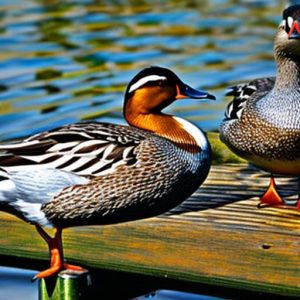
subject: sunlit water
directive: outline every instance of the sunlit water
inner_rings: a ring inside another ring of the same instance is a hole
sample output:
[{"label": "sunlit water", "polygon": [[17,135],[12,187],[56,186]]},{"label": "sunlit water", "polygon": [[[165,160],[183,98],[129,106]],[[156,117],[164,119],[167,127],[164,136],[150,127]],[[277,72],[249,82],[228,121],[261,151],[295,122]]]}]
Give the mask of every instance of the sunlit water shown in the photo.
[{"label": "sunlit water", "polygon": [[[63,1],[1,0],[0,8],[0,140],[21,137],[61,125],[85,119],[118,123],[124,123],[122,115],[123,92],[130,79],[142,68],[149,65],[161,65],[172,68],[184,80],[194,87],[206,89],[218,95],[218,100],[210,103],[190,100],[176,102],[169,110],[194,122],[206,130],[216,130],[223,115],[225,101],[223,96],[225,87],[237,81],[274,74],[275,70],[272,51],[273,38],[277,25],[281,19],[282,1],[231,1],[227,0],[199,1],[86,1],[82,0]],[[50,78],[44,79],[45,71],[49,69],[60,72],[50,74]]]},{"label": "sunlit water", "polygon": [[[185,81],[194,87],[208,90],[217,96],[217,102],[178,101],[167,110],[188,119],[207,130],[217,130],[227,101],[223,97],[225,88],[237,82],[258,77],[273,75],[275,71],[272,47],[274,35],[284,7],[284,1],[267,0],[263,1],[248,0],[240,1],[227,0],[199,1],[175,1],[132,0],[98,1],[80,0],[66,1],[0,0],[0,141],[24,136],[76,121],[90,119],[107,122],[124,123],[122,112],[123,93],[127,83],[141,68],[151,65],[161,65],[171,68]],[[6,281],[5,293],[11,290],[24,296],[23,289],[15,288],[19,281],[19,277],[12,281]],[[0,294],[2,297],[4,275],[0,273]],[[10,293],[5,299],[13,299]]]}]

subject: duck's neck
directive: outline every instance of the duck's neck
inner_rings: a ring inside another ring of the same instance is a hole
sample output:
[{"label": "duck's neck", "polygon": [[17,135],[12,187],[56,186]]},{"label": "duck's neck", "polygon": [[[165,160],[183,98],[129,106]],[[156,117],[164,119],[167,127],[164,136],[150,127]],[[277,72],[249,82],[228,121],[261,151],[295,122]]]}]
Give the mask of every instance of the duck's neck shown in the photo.
[{"label": "duck's neck", "polygon": [[179,147],[189,152],[193,153],[197,153],[207,146],[206,143],[206,139],[202,132],[195,126],[188,122],[182,119],[169,115],[161,113],[150,113],[148,114],[139,114],[135,115],[131,114],[126,116],[126,118],[129,124],[135,127],[149,131],[154,133],[167,139],[171,141]]},{"label": "duck's neck", "polygon": [[297,89],[300,93],[300,60],[298,61],[285,56],[282,54],[276,55],[277,71],[276,80],[274,88],[281,91],[282,93],[282,90],[292,90],[292,88],[295,92]]},{"label": "duck's neck", "polygon": [[294,130],[299,125],[299,110],[300,88],[300,65],[289,57],[288,58],[284,52],[280,57],[276,56],[277,67],[277,71],[275,85],[271,92],[257,100],[256,105],[257,112],[259,112],[260,117],[276,128],[282,128]]}]

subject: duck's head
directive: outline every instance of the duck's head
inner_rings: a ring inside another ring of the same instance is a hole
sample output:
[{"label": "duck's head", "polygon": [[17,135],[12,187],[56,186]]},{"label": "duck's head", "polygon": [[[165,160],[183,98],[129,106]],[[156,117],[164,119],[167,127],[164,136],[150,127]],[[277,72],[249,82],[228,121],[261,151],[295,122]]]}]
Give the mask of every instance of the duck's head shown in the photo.
[{"label": "duck's head", "polygon": [[283,16],[282,20],[279,25],[277,34],[275,40],[275,55],[300,60],[300,5],[294,5],[287,8],[283,11]]},{"label": "duck's head", "polygon": [[215,97],[209,93],[194,89],[181,81],[176,74],[168,69],[156,66],[152,66],[145,69],[140,72],[132,79],[127,88],[125,93],[124,114],[125,119],[131,126],[146,130],[168,139],[174,143],[179,147],[191,153],[198,153],[203,148],[208,147],[206,142],[204,147],[199,141],[204,140],[203,133],[195,134],[196,130],[189,125],[186,125],[187,122],[178,118],[162,113],[162,110],[176,100],[185,98],[200,99],[215,99]]},{"label": "duck's head", "polygon": [[125,94],[124,115],[128,122],[129,115],[146,114],[158,114],[166,107],[176,100],[185,98],[200,99],[215,99],[215,97],[209,93],[194,89],[182,82],[174,72],[166,68],[156,66],[152,66],[142,70],[132,79],[127,88]]}]

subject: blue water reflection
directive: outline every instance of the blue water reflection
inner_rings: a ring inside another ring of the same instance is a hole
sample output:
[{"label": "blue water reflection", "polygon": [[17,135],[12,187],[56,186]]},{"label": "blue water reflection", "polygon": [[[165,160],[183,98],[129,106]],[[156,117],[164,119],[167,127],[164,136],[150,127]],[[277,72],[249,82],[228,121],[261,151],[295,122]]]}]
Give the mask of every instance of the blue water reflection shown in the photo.
[{"label": "blue water reflection", "polygon": [[31,270],[17,269],[19,268],[1,267],[0,265],[0,300],[33,300],[38,299],[38,289],[37,282],[31,283],[31,279],[36,273],[36,271]]},{"label": "blue water reflection", "polygon": [[181,292],[172,290],[159,290],[157,291],[137,298],[132,300],[213,300],[226,299],[224,298],[216,297],[204,295],[200,295],[192,293]]}]

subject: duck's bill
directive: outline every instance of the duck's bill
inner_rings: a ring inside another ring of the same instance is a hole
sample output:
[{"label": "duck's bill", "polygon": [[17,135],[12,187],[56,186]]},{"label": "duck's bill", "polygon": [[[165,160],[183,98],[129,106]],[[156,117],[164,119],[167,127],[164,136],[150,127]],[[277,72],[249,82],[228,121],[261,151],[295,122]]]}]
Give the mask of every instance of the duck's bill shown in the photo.
[{"label": "duck's bill", "polygon": [[288,33],[288,39],[300,39],[300,27],[298,21],[294,21],[291,28],[290,27],[290,31]]},{"label": "duck's bill", "polygon": [[197,90],[185,84],[182,88],[177,87],[177,94],[176,99],[190,98],[195,99],[208,99],[215,100],[216,98],[215,96],[206,92],[199,90]]}]

